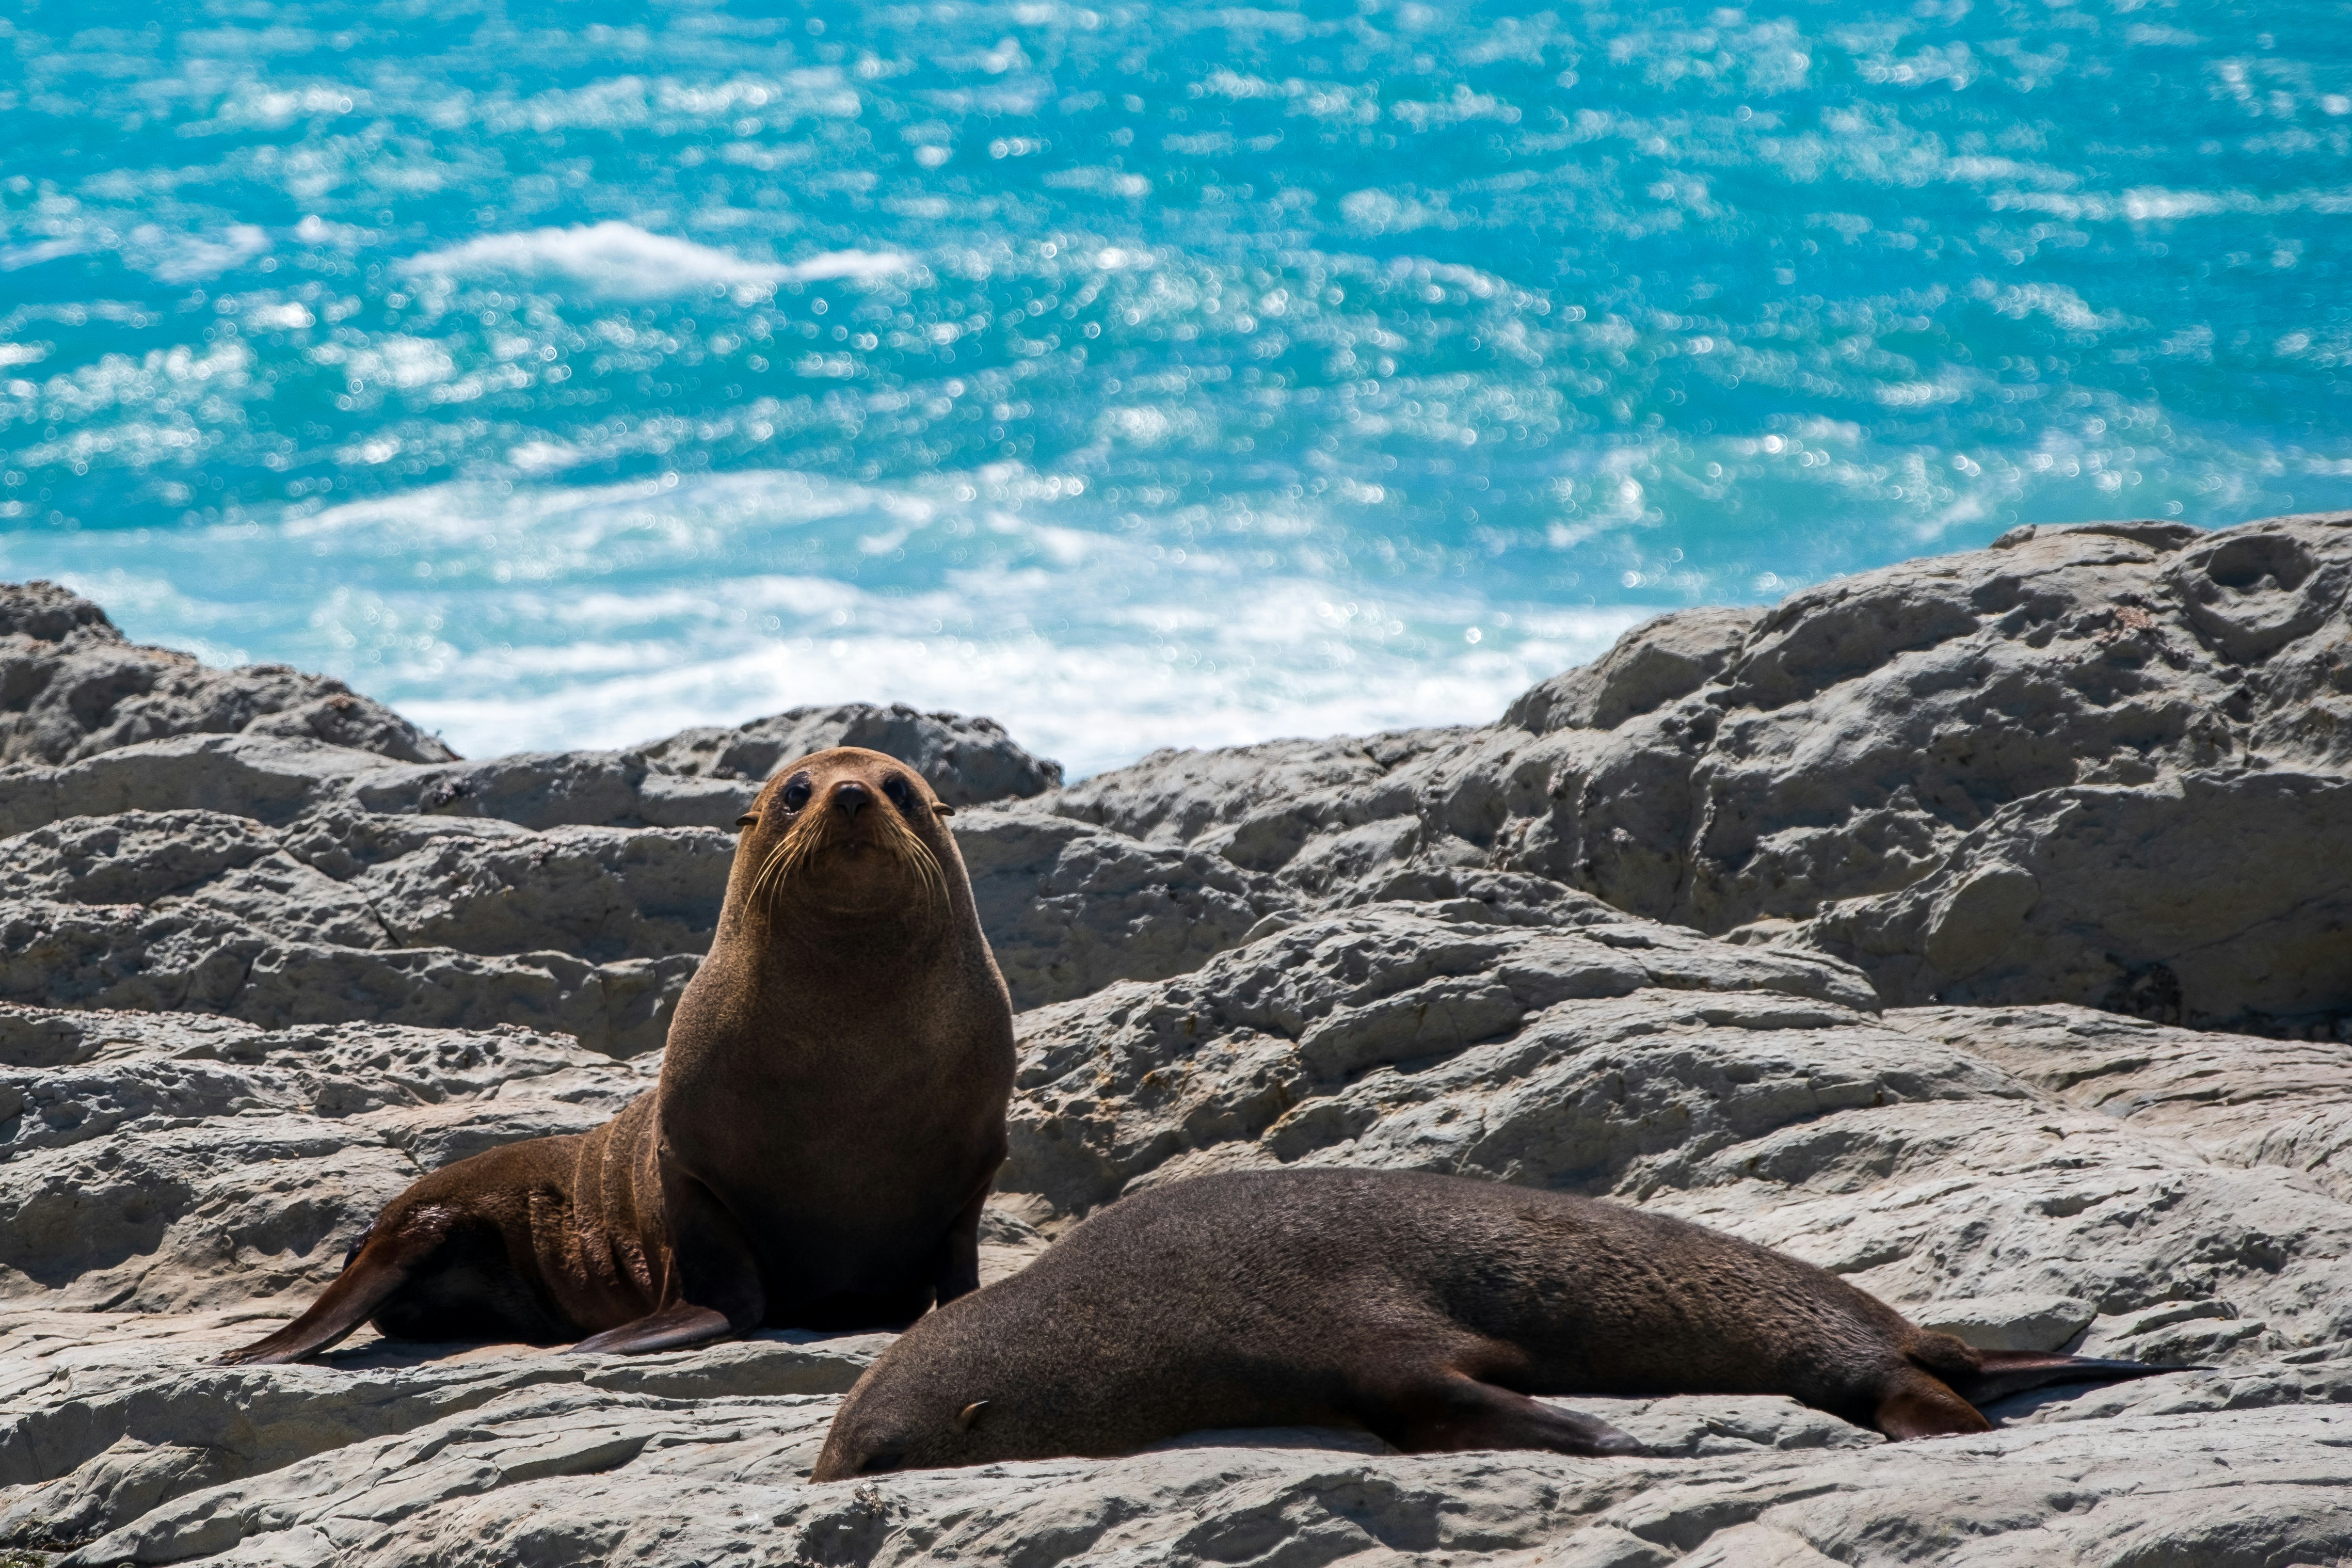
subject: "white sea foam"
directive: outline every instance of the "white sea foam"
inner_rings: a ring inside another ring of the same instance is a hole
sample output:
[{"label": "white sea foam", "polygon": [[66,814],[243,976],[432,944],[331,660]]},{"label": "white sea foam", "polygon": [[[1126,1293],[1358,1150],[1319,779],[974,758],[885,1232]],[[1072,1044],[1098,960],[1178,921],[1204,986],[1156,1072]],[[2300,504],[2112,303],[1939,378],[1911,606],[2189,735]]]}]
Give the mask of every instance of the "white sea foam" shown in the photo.
[{"label": "white sea foam", "polygon": [[[1088,490],[1008,464],[892,488],[770,470],[597,486],[444,484],[268,525],[7,541],[0,569],[58,576],[125,613],[131,632],[235,658],[252,647],[341,675],[446,735],[463,753],[634,743],[692,724],[737,721],[812,701],[896,701],[995,716],[1024,743],[1085,774],[1156,748],[1494,720],[1526,685],[1599,653],[1640,611],[1504,605],[1438,582],[1374,593],[1291,571],[1264,572],[1198,549],[1179,567],[1146,542],[1093,526]],[[815,536],[872,564],[876,581],[768,567]],[[281,562],[320,561],[320,581],[291,595]],[[931,548],[948,538],[991,557],[959,565]],[[899,550],[939,563],[908,576]]]},{"label": "white sea foam", "polygon": [[905,270],[914,264],[902,254],[854,249],[821,254],[791,265],[757,261],[677,237],[656,234],[621,220],[490,235],[412,258],[402,265],[411,274],[462,277],[501,274],[569,279],[603,296],[624,299],[656,299],[711,288],[769,289],[782,282],[877,278]]},{"label": "white sea foam", "polygon": [[133,229],[124,248],[126,258],[164,283],[176,284],[205,280],[217,276],[271,248],[267,231],[254,225],[232,225],[215,236],[175,235],[152,224]]}]

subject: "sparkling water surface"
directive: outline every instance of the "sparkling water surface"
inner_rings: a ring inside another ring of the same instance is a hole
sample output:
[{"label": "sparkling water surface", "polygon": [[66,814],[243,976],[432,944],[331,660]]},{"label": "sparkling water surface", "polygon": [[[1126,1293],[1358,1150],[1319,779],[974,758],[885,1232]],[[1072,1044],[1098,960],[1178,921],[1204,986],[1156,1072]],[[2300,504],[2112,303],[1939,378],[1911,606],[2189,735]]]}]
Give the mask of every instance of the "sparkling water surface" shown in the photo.
[{"label": "sparkling water surface", "polygon": [[1749,600],[1924,552],[1979,545],[2014,522],[2169,516],[2206,524],[2352,503],[2352,4],[1825,0],[1744,10],[1588,5],[821,4],[11,3],[0,18],[0,575],[57,577],[102,600],[128,632],[226,661],[275,659],[333,671],[441,730],[464,752],[620,742],[805,702],[863,698],[986,712],[1083,773],[1157,746],[1491,719],[1513,693],[1661,608]]}]

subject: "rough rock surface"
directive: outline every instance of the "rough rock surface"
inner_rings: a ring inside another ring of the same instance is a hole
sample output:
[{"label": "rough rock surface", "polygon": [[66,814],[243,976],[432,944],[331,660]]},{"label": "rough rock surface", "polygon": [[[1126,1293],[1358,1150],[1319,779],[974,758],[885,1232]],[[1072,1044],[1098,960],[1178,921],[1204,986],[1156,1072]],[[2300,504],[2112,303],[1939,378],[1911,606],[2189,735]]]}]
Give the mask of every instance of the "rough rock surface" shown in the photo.
[{"label": "rough rock surface", "polygon": [[1203,850],[1227,862],[1261,905],[1310,910],[1397,896],[1402,873],[1514,872],[1712,933],[1807,944],[1862,964],[1890,1002],[2103,1005],[2168,1022],[2305,1033],[2352,1016],[2352,515],[2275,519],[2209,534],[2171,522],[2018,530],[1985,551],[1924,559],[1802,591],[1767,611],[1689,611],[1635,629],[1597,664],[1536,687],[1497,725],[1154,755],[1034,805],[1164,847]]},{"label": "rough rock surface", "polygon": [[[1069,788],[986,721],[870,708],[810,710],[625,751],[441,762],[228,724],[10,754],[0,793],[0,1548],[89,1564],[1220,1563],[2299,1564],[2352,1554],[2352,1055],[2337,721],[2352,529],[2302,518],[2207,535],[2156,523],[2050,532],[1827,585],[1769,611],[1698,611],[1639,627],[1600,662],[1538,686],[1498,725],[1157,755]],[[835,1401],[887,1337],[783,1335],[642,1361],[355,1339],[320,1365],[224,1369],[205,1360],[299,1308],[383,1199],[420,1172],[505,1140],[591,1126],[652,1081],[667,1006],[709,937],[741,804],[793,752],[846,740],[900,754],[949,798],[988,930],[1024,1011],[1011,1156],[984,1223],[983,1276],[1012,1272],[1078,1216],[1139,1186],[1239,1164],[1342,1163],[1448,1171],[1660,1207],[1804,1256],[1977,1342],[2200,1363],[2212,1370],[2009,1401],[1988,1436],[1898,1446],[1780,1399],[1580,1400],[1656,1450],[1632,1462],[1519,1453],[1397,1456],[1359,1432],[1194,1433],[1148,1455],[805,1484]]]},{"label": "rough rock surface", "polygon": [[[259,1331],[332,1269],[374,1200],[418,1168],[504,1138],[593,1121],[650,1072],[515,1030],[488,1037],[373,1026],[273,1034],[222,1020],[52,1010],[4,1013],[18,1111],[0,1177],[0,1234],[37,1233],[43,1205],[77,1193],[85,1241],[40,1231],[38,1279],[11,1261],[0,1335],[0,1540],[80,1550],[72,1562],[488,1563],[516,1550],[560,1561],[911,1563],[952,1552],[982,1561],[1353,1559],[1428,1552],[1594,1563],[1898,1562],[2012,1562],[2323,1563],[2351,1550],[2352,1204],[2308,1178],[2344,1145],[2352,1047],[2201,1034],[2080,1008],[1881,1010],[1860,973],[1820,953],[1727,944],[1589,904],[1579,925],[1520,926],[1468,902],[1370,905],[1289,925],[1171,980],[1124,984],[1024,1015],[1013,1150],[987,1231],[992,1275],[1018,1266],[1049,1231],[1133,1186],[1228,1164],[1328,1162],[1454,1171],[1650,1204],[1790,1249],[1976,1339],[2211,1363],[2217,1371],[2011,1402],[1991,1437],[1900,1447],[1780,1400],[1581,1401],[1663,1450],[1630,1464],[1520,1454],[1408,1458],[1345,1434],[1203,1435],[1134,1460],[1017,1465],[820,1489],[803,1484],[835,1399],[881,1342],[782,1336],[637,1363],[498,1346],[457,1352],[361,1340],[321,1367],[211,1369],[202,1354]],[[2290,1142],[2247,1138],[2283,1100],[2315,1107]]]},{"label": "rough rock surface", "polygon": [[922,771],[947,800],[982,803],[1051,786],[1059,768],[1028,755],[988,721],[856,705],[796,710],[732,731],[698,731],[635,751],[526,754],[478,763],[408,763],[344,746],[284,735],[193,733],[113,747],[65,763],[0,765],[0,999],[80,1006],[216,1012],[269,1027],[360,1021],[481,1029],[501,1024],[561,1030],[615,1057],[659,1047],[674,1002],[711,939],[734,850],[734,824],[773,766],[812,749],[849,742],[891,751]]},{"label": "rough rock surface", "polygon": [[129,643],[97,605],[54,584],[0,584],[0,761],[67,762],[132,742],[185,733],[245,733],[310,738],[413,763],[453,759],[447,747],[380,703],[352,692],[342,682],[273,664],[216,671],[180,651]]}]

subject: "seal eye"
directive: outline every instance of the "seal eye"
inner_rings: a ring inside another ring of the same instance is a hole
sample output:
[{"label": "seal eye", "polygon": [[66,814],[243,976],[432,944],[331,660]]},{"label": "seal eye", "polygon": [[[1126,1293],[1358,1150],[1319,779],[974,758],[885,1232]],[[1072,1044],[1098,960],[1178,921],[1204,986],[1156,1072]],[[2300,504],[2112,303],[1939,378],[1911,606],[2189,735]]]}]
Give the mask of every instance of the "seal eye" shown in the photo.
[{"label": "seal eye", "polygon": [[890,801],[903,812],[911,814],[914,809],[914,795],[910,786],[903,776],[893,774],[884,784],[884,792]]},{"label": "seal eye", "polygon": [[804,774],[794,778],[786,787],[781,798],[787,810],[795,812],[805,806],[813,793],[811,783]]}]

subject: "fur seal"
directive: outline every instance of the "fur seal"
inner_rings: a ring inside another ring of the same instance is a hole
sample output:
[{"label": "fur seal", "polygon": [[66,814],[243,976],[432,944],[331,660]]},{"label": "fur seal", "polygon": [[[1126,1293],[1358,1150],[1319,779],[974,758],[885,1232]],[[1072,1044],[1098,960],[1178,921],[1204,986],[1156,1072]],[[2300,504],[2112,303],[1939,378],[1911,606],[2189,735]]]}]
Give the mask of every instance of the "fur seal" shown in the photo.
[{"label": "fur seal", "polygon": [[900,1325],[978,1287],[977,1238],[982,1201],[1006,1150],[1005,1112],[1016,1059],[1008,993],[979,925],[969,882],[941,805],[919,774],[880,752],[836,747],[779,772],[746,816],[712,947],[678,1003],[658,1084],[594,1131],[512,1143],[425,1175],[384,1208],[319,1301],[281,1331],[223,1358],[227,1363],[289,1363],[333,1345],[366,1320],[397,1339],[579,1342],[578,1351],[639,1352],[672,1349],[767,1326],[836,1329]]},{"label": "fur seal", "polygon": [[1898,1439],[1990,1430],[1974,1404],[2050,1383],[2136,1377],[2174,1369],[2051,1354],[1977,1351],[1949,1334],[1925,1330],[1822,1268],[1692,1224],[1611,1204],[1496,1183],[1430,1174],[1338,1170],[1284,1170],[1204,1176],[1128,1196],[1075,1228],[1025,1270],[921,1320],[867,1370],[837,1412],[812,1479],[825,1481],[905,1468],[1129,1453],[1190,1430],[1272,1426],[1357,1426],[1411,1453],[1494,1447],[1608,1456],[1641,1452],[1638,1440],[1600,1420],[1538,1402],[1531,1394],[1781,1394]]}]

